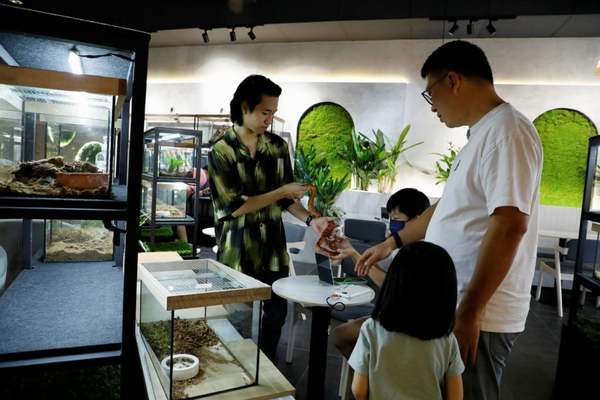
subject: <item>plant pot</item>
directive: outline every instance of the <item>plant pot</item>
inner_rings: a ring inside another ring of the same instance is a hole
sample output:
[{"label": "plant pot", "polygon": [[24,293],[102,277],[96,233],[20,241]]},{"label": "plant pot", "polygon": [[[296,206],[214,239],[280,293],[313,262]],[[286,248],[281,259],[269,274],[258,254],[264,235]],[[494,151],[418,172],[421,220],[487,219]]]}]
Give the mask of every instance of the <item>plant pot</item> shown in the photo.
[{"label": "plant pot", "polygon": [[74,189],[96,189],[104,187],[108,188],[108,174],[104,173],[80,173],[76,172],[70,173],[58,172],[56,175],[56,181],[57,185]]}]

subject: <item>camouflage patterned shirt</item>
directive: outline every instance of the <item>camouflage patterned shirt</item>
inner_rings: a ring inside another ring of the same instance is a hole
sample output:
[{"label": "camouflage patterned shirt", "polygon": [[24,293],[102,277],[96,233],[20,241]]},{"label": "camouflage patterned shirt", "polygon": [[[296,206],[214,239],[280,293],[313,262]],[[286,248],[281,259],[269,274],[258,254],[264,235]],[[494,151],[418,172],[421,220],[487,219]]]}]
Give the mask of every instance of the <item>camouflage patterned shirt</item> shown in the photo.
[{"label": "camouflage patterned shirt", "polygon": [[281,215],[294,201],[287,199],[283,199],[262,209],[234,218],[231,214],[244,204],[246,197],[263,194],[293,181],[293,174],[287,144],[281,137],[265,132],[258,139],[255,157],[252,158],[246,146],[242,144],[233,129],[229,129],[213,146],[208,158],[209,178],[214,210],[216,238],[218,249],[217,260],[237,270],[254,276],[262,271],[287,271],[289,260]]}]

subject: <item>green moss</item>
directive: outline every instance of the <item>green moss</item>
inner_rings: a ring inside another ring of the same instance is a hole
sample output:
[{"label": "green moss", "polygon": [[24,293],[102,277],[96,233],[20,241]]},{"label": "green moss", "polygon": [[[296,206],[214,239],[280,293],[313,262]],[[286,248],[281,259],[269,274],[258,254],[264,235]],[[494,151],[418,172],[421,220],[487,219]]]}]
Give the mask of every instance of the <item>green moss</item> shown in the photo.
[{"label": "green moss", "polygon": [[96,164],[96,155],[102,151],[102,143],[93,141],[85,144],[80,148],[76,155],[75,159],[81,161],[87,162],[92,164]]},{"label": "green moss", "polygon": [[120,400],[120,378],[121,374],[119,366],[99,366],[101,367],[61,368],[52,367],[44,368],[27,368],[2,371],[2,384],[0,388],[0,399],[34,399],[45,400],[49,399],[76,400],[86,399],[91,400]]},{"label": "green moss", "polygon": [[351,131],[353,127],[352,119],[348,112],[341,106],[331,103],[321,103],[311,107],[304,115],[299,122],[297,146],[305,151],[313,144],[318,151],[318,160],[326,159],[327,162],[331,169],[332,177],[340,179],[349,172],[348,167],[341,157],[346,145],[351,143]]},{"label": "green moss", "polygon": [[182,240],[177,240],[172,242],[158,242],[153,244],[149,242],[145,242],[151,252],[172,251],[177,251],[179,255],[184,256],[192,255],[192,245]]},{"label": "green moss", "polygon": [[597,317],[595,318],[591,318],[584,316],[577,316],[574,321],[574,324],[580,331],[588,341],[588,342],[596,352],[600,350],[600,321]]},{"label": "green moss", "polygon": [[543,173],[541,183],[541,204],[548,205],[581,208],[585,176],[588,142],[588,138],[597,134],[596,127],[586,116],[576,110],[564,109],[554,109],[546,112],[535,119],[534,124],[540,136],[544,152],[544,158]]},{"label": "green moss", "polygon": [[173,236],[173,231],[171,227],[167,226],[160,226],[162,227],[154,228],[148,228],[142,227],[141,230],[141,237],[145,239],[149,239],[151,236],[151,232],[154,231],[154,234],[155,238],[169,238]]}]

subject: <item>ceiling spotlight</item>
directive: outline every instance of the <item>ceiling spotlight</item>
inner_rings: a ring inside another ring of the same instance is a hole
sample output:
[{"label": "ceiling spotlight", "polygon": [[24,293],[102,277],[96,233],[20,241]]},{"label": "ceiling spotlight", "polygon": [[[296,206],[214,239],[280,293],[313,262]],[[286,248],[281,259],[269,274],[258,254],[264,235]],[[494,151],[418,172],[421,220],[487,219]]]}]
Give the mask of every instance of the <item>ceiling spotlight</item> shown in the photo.
[{"label": "ceiling spotlight", "polygon": [[17,5],[22,5],[24,4],[23,1],[19,0],[9,0],[10,3]]},{"label": "ceiling spotlight", "polygon": [[448,32],[450,36],[454,36],[454,35],[459,28],[459,24],[458,26],[456,19],[453,23],[452,27],[450,28]]},{"label": "ceiling spotlight", "polygon": [[493,26],[492,21],[490,18],[488,25],[487,24],[486,29],[491,37],[493,35],[496,33],[496,28]]},{"label": "ceiling spotlight", "polygon": [[252,40],[255,40],[256,39],[256,35],[253,31],[254,27],[250,27],[250,29],[248,33],[248,37]]},{"label": "ceiling spotlight", "polygon": [[231,28],[230,32],[229,33],[230,38],[231,42],[235,42],[236,40],[235,28]]},{"label": "ceiling spotlight", "polygon": [[207,29],[204,29],[204,32],[202,34],[202,38],[204,42],[205,43],[209,43],[209,36],[207,32]]},{"label": "ceiling spotlight", "polygon": [[72,73],[77,74],[82,74],[83,72],[82,64],[78,49],[74,46],[72,46],[69,51],[68,60]]},{"label": "ceiling spotlight", "polygon": [[469,20],[469,23],[467,25],[467,34],[470,35],[472,34],[473,30],[473,21],[471,20]]}]

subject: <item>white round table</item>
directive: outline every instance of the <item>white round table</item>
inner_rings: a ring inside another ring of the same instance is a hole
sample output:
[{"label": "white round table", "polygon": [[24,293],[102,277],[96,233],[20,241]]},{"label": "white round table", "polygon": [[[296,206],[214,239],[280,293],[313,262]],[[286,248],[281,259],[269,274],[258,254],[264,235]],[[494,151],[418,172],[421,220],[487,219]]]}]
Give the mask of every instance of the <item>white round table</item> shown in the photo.
[{"label": "white round table", "polygon": [[319,280],[318,276],[304,275],[302,276],[292,276],[280,279],[274,282],[272,286],[273,292],[281,297],[311,308],[312,315],[307,390],[307,399],[318,399],[323,398],[327,349],[328,333],[327,335],[331,314],[331,310],[327,302],[327,298],[332,295],[334,291],[343,290],[352,295],[350,299],[342,298],[336,298],[332,303],[341,302],[348,306],[356,306],[371,302],[375,296],[375,292],[367,286],[359,285],[330,285]]},{"label": "white round table", "polygon": [[312,275],[299,275],[283,278],[273,282],[272,289],[279,296],[294,302],[300,303],[307,307],[328,307],[326,299],[333,294],[333,292],[342,288],[352,294],[357,292],[358,296],[353,296],[349,299],[341,298],[335,301],[343,302],[347,306],[353,306],[362,305],[371,302],[375,296],[375,292],[369,287],[365,285],[334,285],[328,284],[319,280],[318,276]]}]

